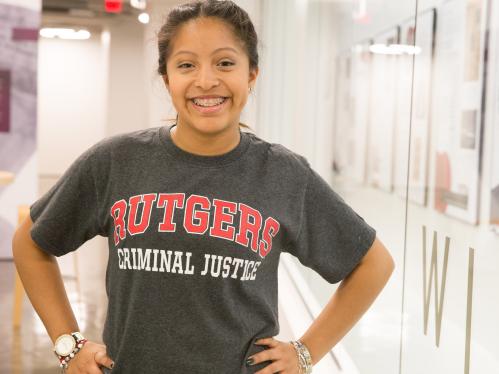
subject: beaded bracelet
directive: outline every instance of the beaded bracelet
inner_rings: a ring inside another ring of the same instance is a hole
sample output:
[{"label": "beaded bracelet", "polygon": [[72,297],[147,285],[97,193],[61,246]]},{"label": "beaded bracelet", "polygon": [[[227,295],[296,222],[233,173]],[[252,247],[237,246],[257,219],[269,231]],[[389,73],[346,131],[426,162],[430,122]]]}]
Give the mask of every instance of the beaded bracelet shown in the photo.
[{"label": "beaded bracelet", "polygon": [[299,363],[299,374],[308,374],[312,373],[312,363],[311,356],[307,348],[300,340],[295,340],[297,341],[290,341],[290,343],[292,343],[296,350],[298,355]]},{"label": "beaded bracelet", "polygon": [[61,356],[57,354],[56,354],[59,359],[60,363],[59,367],[62,369],[61,372],[64,373],[68,366],[68,362],[73,358],[75,357],[76,353],[78,353],[82,348],[87,341],[87,339],[81,339],[76,342],[76,346],[70,354],[66,356]]}]

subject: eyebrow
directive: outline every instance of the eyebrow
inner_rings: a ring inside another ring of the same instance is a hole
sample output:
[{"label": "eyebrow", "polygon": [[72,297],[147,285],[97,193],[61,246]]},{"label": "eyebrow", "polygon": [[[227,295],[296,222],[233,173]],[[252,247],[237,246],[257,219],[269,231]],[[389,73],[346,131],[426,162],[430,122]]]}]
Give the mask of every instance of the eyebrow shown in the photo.
[{"label": "eyebrow", "polygon": [[[220,47],[222,48],[218,48],[212,52],[212,55],[218,52],[218,51],[225,50],[230,50],[237,54],[238,52],[234,48],[230,47]],[[191,54],[197,56],[197,54],[193,52],[184,50],[180,50],[182,51],[179,51],[172,56],[173,57],[179,54],[184,53]]]}]

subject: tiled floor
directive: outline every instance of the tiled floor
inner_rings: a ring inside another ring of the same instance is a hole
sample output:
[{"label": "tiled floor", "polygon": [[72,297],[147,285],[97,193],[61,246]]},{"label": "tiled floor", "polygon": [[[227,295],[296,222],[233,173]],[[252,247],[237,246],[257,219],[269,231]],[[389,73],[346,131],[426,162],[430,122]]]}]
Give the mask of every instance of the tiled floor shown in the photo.
[{"label": "tiled floor", "polygon": [[[0,325],[0,374],[30,374],[59,373],[58,362],[52,351],[52,343],[43,324],[36,314],[27,297],[24,298],[22,324],[20,330],[14,330],[12,326],[13,294],[15,275],[14,261],[0,261],[0,313],[2,321]],[[104,324],[107,306],[107,297],[105,291],[105,272],[107,261],[106,239],[98,237],[86,243],[74,253],[58,258],[59,264],[70,302],[81,330],[88,339],[98,342],[102,342],[102,329]],[[286,320],[280,321],[281,333],[276,338],[286,340],[293,338]],[[75,273],[79,274],[79,283],[75,277]]]}]

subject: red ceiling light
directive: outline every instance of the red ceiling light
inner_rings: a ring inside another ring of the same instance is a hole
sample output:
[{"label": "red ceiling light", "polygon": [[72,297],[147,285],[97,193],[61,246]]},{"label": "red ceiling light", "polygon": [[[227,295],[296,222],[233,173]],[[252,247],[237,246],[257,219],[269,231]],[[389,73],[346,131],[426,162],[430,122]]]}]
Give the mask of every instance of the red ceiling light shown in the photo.
[{"label": "red ceiling light", "polygon": [[105,8],[106,12],[111,13],[120,13],[122,10],[122,0],[104,0],[105,2]]}]

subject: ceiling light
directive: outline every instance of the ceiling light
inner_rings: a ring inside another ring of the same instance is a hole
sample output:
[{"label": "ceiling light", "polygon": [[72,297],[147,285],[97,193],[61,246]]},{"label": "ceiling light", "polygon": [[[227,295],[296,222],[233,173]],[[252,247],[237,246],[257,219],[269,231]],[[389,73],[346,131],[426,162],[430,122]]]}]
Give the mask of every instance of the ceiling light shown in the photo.
[{"label": "ceiling light", "polygon": [[130,5],[135,8],[141,10],[145,10],[147,5],[147,1],[145,0],[130,0]]},{"label": "ceiling light", "polygon": [[50,38],[70,39],[73,40],[82,40],[89,39],[91,35],[88,30],[81,29],[77,31],[73,29],[69,28],[42,28],[39,33],[41,37]]},{"label": "ceiling light", "polygon": [[401,53],[404,53],[412,55],[413,54],[417,55],[417,54],[421,53],[421,47],[412,45],[394,44],[393,44],[389,46],[391,47],[389,48],[395,49],[401,51]]},{"label": "ceiling light", "polygon": [[416,55],[421,53],[421,47],[417,46],[410,45],[396,44],[392,44],[388,46],[384,44],[374,44],[369,47],[370,51],[375,54],[399,55],[403,54]]},{"label": "ceiling light", "polygon": [[140,14],[139,13],[138,19],[141,23],[146,24],[148,24],[150,19],[149,14],[145,12],[144,12]]}]

